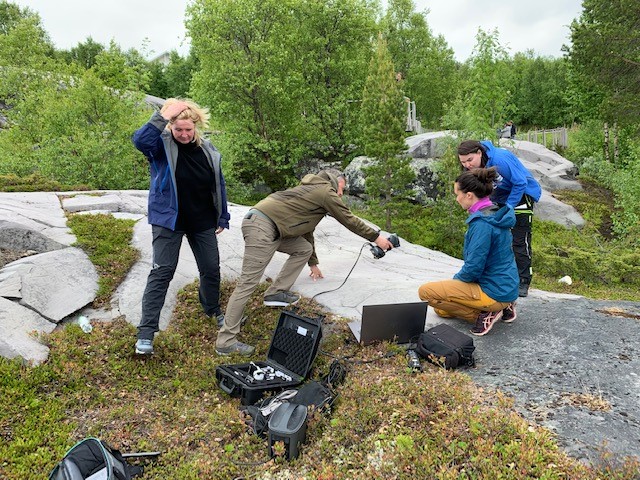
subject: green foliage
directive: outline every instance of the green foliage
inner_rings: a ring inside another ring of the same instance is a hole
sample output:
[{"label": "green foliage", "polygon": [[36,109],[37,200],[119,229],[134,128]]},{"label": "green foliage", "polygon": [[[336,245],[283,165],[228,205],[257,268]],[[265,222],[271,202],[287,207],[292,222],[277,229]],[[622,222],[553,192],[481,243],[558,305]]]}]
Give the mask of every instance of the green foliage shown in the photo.
[{"label": "green foliage", "polygon": [[[19,359],[7,360],[3,358],[0,362],[0,401],[4,407],[0,411],[0,426],[3,441],[0,442],[0,458],[4,459],[0,465],[0,477],[7,479],[45,478],[55,463],[59,460],[60,452],[64,453],[67,438],[73,434],[74,425],[66,417],[64,398],[65,388],[75,388],[74,383],[56,373],[50,368],[30,368],[22,364]],[[52,393],[53,388],[59,388],[59,396]]]},{"label": "green foliage", "polygon": [[255,181],[248,183],[242,180],[241,176],[233,164],[233,156],[228,153],[234,150],[234,136],[221,132],[211,136],[210,140],[222,154],[222,167],[226,185],[227,197],[229,201],[243,205],[253,205],[271,193],[271,189],[269,189],[255,179]]},{"label": "green foliage", "polygon": [[[70,446],[86,436],[97,436],[124,452],[160,450],[160,459],[146,464],[144,479],[308,478],[312,479],[453,478],[583,479],[612,478],[631,480],[638,473],[639,463],[629,460],[618,468],[585,466],[561,453],[549,431],[531,425],[513,412],[513,402],[500,393],[477,389],[464,373],[445,371],[429,364],[421,374],[407,374],[404,355],[392,355],[398,348],[386,343],[365,348],[345,340],[351,335],[345,319],[326,315],[324,351],[333,357],[366,360],[349,362],[346,382],[338,387],[339,398],[329,417],[315,413],[309,417],[307,435],[300,457],[291,463],[277,457],[267,462],[266,441],[250,433],[238,408],[240,402],[223,393],[216,383],[216,366],[243,361],[240,357],[222,357],[215,354],[216,327],[200,310],[197,282],[182,290],[169,328],[156,337],[154,357],[141,359],[133,355],[134,327],[119,319],[111,323],[95,322],[93,332],[87,336],[73,323],[44,338],[51,351],[48,362],[31,368],[0,358],[0,430],[3,440],[0,444],[0,476],[7,480],[44,479]],[[271,336],[264,334],[274,329],[280,313],[262,305],[263,284],[249,301],[253,319],[243,327],[242,339],[257,346],[256,359],[266,356]],[[318,378],[327,372],[332,357],[319,355],[310,376]],[[314,316],[323,313],[314,302],[304,298],[299,305],[301,315]],[[222,299],[225,304],[234,286],[225,282],[222,286]]]},{"label": "green foliage", "polygon": [[453,52],[441,35],[434,37],[427,22],[427,12],[415,12],[415,3],[411,0],[392,0],[388,2],[387,10],[381,22],[381,27],[387,40],[390,53],[397,72],[402,75],[404,93],[411,101],[415,101],[417,116],[421,120],[423,127],[440,128],[440,120],[444,112],[445,104],[450,102],[455,95],[458,80]]},{"label": "green foliage", "polygon": [[308,120],[305,126],[309,131],[312,155],[330,162],[344,163],[354,150],[356,141],[358,118],[358,101],[361,97],[367,65],[371,54],[370,40],[376,30],[373,3],[357,0],[339,0],[328,2],[314,2],[302,1],[296,10],[299,40],[294,46],[296,57],[300,58],[305,89],[298,93],[302,115]]},{"label": "green foliage", "polygon": [[374,55],[370,61],[368,74],[364,89],[360,118],[362,126],[361,140],[365,154],[374,158],[386,160],[395,157],[405,149],[404,138],[404,101],[401,89],[400,81],[396,79],[395,70],[384,38],[379,34]]},{"label": "green foliage", "polygon": [[580,175],[592,180],[610,190],[613,194],[615,209],[611,212],[616,234],[630,240],[637,239],[640,221],[640,185],[637,180],[640,172],[640,144],[634,136],[637,127],[631,126],[619,131],[620,139],[618,143],[620,163],[616,165],[605,160],[603,151],[605,147],[604,137],[601,123],[594,120],[583,124],[571,132],[570,146],[566,153],[567,157],[574,161],[580,169]]},{"label": "green foliage", "polygon": [[495,138],[495,132],[497,128],[502,127],[506,119],[511,119],[516,108],[512,101],[512,97],[514,78],[508,63],[508,57],[507,50],[500,44],[497,29],[487,33],[480,28],[476,36],[476,45],[461,74],[463,78],[459,94],[445,116],[443,122],[446,127],[465,132],[465,136],[477,138]]},{"label": "green foliage", "polygon": [[629,239],[634,241],[636,247],[640,247],[640,184],[638,180],[640,177],[640,146],[632,159],[627,160],[631,163],[627,168],[616,171],[612,179],[613,188],[615,195],[615,203],[617,210],[613,217],[614,225],[616,233]]},{"label": "green foliage", "polygon": [[[199,69],[199,62],[196,56],[192,53],[185,57],[181,57],[176,51],[170,51],[169,63],[164,69],[164,80],[166,84],[166,95],[157,95],[163,98],[184,98],[189,97],[190,86],[193,73]],[[149,93],[156,95],[151,91]]]},{"label": "green foliage", "polygon": [[164,99],[171,98],[188,98],[192,75],[199,67],[199,63],[196,57],[192,54],[185,57],[181,56],[174,50],[169,53],[169,63],[165,65],[159,61],[153,61],[148,63],[148,70],[150,77],[148,90],[145,93]]},{"label": "green foliage", "polygon": [[293,178],[294,166],[307,150],[306,145],[310,139],[303,127],[304,119],[301,115],[298,95],[304,88],[300,59],[291,56],[293,44],[301,40],[296,36],[299,28],[291,14],[297,3],[293,0],[269,0],[259,3],[248,1],[228,2],[224,0],[199,0],[188,7],[186,23],[192,40],[192,49],[201,61],[201,69],[193,75],[192,94],[201,103],[212,106],[212,119],[233,138],[233,150],[226,152],[236,170],[246,182],[261,177],[271,188],[279,189],[288,185]]},{"label": "green foliage", "polygon": [[602,129],[602,122],[595,120],[592,120],[581,123],[578,128],[574,128],[570,131],[569,144],[568,148],[564,152],[566,158],[575,163],[581,170],[581,175],[583,174],[582,167],[596,157],[601,160],[603,160],[604,137]]},{"label": "green foliage", "polygon": [[[171,97],[168,93],[168,85],[165,73],[165,67],[159,62],[151,62],[148,67],[149,79],[147,94],[160,98],[166,99]],[[185,95],[181,96],[185,98]]]},{"label": "green foliage", "polygon": [[108,302],[115,291],[139,257],[139,251],[131,245],[135,220],[117,219],[110,215],[71,215],[68,220],[68,225],[77,239],[76,245],[84,250],[96,268],[99,276],[99,288],[94,301],[94,306],[100,306]]},{"label": "green foliage", "polygon": [[71,78],[51,72],[47,75],[35,74],[23,77],[24,86],[13,99],[12,109],[7,112],[10,128],[0,131],[0,174],[16,174],[20,176],[38,173],[45,177],[67,184],[82,184],[99,189],[144,188],[148,187],[148,168],[145,159],[135,151],[130,141],[130,137],[134,130],[142,124],[149,114],[139,97],[121,94],[107,87],[90,71],[86,71],[82,77]]},{"label": "green foliage", "polygon": [[[556,224],[537,221],[534,226],[533,251],[534,284],[540,288],[580,294],[590,297],[616,299],[636,299],[640,283],[640,256],[637,252],[637,248],[619,241],[605,241],[595,233],[590,236],[584,233],[566,229]],[[575,282],[570,286],[561,286],[555,280],[569,274]]]},{"label": "green foliage", "polygon": [[364,153],[373,159],[372,165],[364,169],[366,177],[366,192],[372,202],[376,203],[380,201],[386,212],[385,229],[389,232],[392,228],[392,205],[405,199],[409,195],[408,184],[415,179],[415,174],[410,166],[410,158],[401,155],[405,148],[404,137],[404,101],[385,40],[380,33],[371,61],[363,95],[361,114],[362,132],[361,136]]},{"label": "green foliage", "polygon": [[67,51],[63,51],[59,52],[60,57],[68,63],[74,63],[76,64],[84,69],[91,69],[96,63],[96,59],[100,53],[104,52],[105,48],[102,44],[96,42],[89,36],[84,42],[80,42],[74,47]]},{"label": "green foliage", "polygon": [[[52,62],[54,48],[47,34],[40,24],[40,17],[29,9],[22,9],[16,5],[3,0],[0,4],[0,66],[18,66],[24,68],[43,69],[44,66]],[[4,90],[0,86],[0,91]]]},{"label": "green foliage", "polygon": [[617,122],[624,125],[640,123],[640,110],[637,99],[640,94],[640,85],[637,80],[640,75],[640,59],[638,55],[638,44],[640,40],[640,32],[637,19],[640,18],[640,4],[634,0],[622,0],[611,2],[604,0],[585,0],[582,5],[583,10],[579,19],[573,21],[571,25],[571,37],[572,45],[569,52],[570,61],[583,86],[595,88],[601,95],[593,100],[599,101],[599,108],[602,119]]},{"label": "green foliage", "polygon": [[568,65],[566,59],[534,57],[532,52],[516,54],[510,64],[515,78],[511,87],[513,103],[516,107],[512,119],[518,125],[532,125],[544,128],[550,128],[571,124],[573,120],[569,98],[567,92],[569,88],[569,78]]},{"label": "green foliage", "polygon": [[6,35],[23,19],[27,17],[31,17],[36,15],[28,8],[22,8],[16,4],[5,0],[1,0],[0,3],[0,35]]},{"label": "green foliage", "polygon": [[150,75],[148,71],[147,63],[137,51],[133,49],[124,53],[115,42],[111,41],[109,48],[98,53],[95,57],[95,64],[91,67],[91,71],[107,86],[123,93],[127,91],[138,92],[144,92],[148,90]]},{"label": "green foliage", "polygon": [[280,189],[295,183],[295,170],[301,158],[314,154],[328,160],[342,162],[353,150],[354,141],[353,122],[355,115],[354,103],[358,103],[369,53],[369,40],[374,27],[375,12],[370,3],[364,0],[338,0],[334,2],[308,2],[300,0],[269,0],[259,3],[248,1],[199,0],[188,8],[187,23],[193,51],[200,61],[200,69],[194,74],[191,89],[192,95],[202,103],[210,106],[217,127],[234,139],[225,155],[241,179],[248,183],[262,179],[271,189]]}]

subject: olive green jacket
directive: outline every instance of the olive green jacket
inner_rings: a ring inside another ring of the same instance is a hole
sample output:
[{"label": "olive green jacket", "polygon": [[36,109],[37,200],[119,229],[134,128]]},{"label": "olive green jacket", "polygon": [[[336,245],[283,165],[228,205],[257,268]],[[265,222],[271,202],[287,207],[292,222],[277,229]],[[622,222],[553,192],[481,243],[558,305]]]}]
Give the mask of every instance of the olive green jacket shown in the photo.
[{"label": "olive green jacket", "polygon": [[[325,215],[330,215],[352,232],[370,241],[374,241],[379,235],[377,231],[367,225],[359,218],[351,213],[337,193],[338,181],[334,176],[325,172],[315,175],[310,173],[302,179],[301,184],[283,191],[273,193],[253,207],[268,216],[275,223],[281,238],[288,238],[303,236],[314,246],[313,232],[315,228]],[[315,250],[308,262],[309,266],[318,265],[318,261]]]}]

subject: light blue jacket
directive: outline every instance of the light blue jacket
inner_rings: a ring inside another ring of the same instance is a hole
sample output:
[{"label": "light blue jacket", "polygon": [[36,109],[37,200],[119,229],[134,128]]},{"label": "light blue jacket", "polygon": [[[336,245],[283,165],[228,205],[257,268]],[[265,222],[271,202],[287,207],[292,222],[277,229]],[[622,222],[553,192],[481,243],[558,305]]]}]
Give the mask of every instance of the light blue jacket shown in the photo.
[{"label": "light blue jacket", "polygon": [[463,268],[452,278],[465,282],[479,284],[484,293],[493,299],[500,302],[513,302],[518,298],[519,276],[512,248],[512,239],[511,228],[515,225],[516,221],[514,210],[509,204],[499,209],[495,206],[480,210],[470,215],[467,219],[468,229],[465,235],[463,255],[464,263]]},{"label": "light blue jacket", "polygon": [[508,150],[501,148],[494,147],[490,141],[482,141],[481,143],[485,149],[488,159],[485,168],[496,167],[499,177],[494,192],[491,197],[492,201],[499,204],[508,204],[515,208],[520,202],[524,194],[529,195],[535,202],[539,201],[541,194],[541,188],[539,184],[516,156]]},{"label": "light blue jacket", "polygon": [[[134,133],[132,140],[136,148],[146,156],[149,162],[151,178],[148,200],[148,220],[150,224],[160,226],[174,230],[178,214],[178,208],[177,187],[175,175],[178,153],[178,148],[169,130],[165,129],[168,121],[161,116],[159,112],[154,112],[149,121]],[[213,195],[213,204],[218,215],[217,226],[229,229],[230,216],[227,205],[226,187],[221,168],[221,156],[217,149],[207,140],[203,138],[201,146],[213,171],[216,183]]]}]

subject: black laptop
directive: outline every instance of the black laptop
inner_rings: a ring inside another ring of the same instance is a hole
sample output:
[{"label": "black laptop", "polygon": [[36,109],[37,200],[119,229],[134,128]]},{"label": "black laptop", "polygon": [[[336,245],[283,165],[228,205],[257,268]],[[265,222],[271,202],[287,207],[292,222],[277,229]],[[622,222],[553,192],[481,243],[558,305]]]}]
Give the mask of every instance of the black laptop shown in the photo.
[{"label": "black laptop", "polygon": [[400,344],[409,343],[415,343],[418,335],[424,331],[428,304],[424,302],[410,303],[363,305],[362,320],[353,321],[348,324],[358,342],[365,346],[377,341],[389,340]]}]

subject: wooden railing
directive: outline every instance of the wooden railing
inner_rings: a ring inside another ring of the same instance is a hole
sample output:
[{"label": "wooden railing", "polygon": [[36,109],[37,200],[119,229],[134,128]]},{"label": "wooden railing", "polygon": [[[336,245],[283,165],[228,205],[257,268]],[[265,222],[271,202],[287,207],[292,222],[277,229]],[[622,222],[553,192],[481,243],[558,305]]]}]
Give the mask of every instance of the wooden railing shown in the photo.
[{"label": "wooden railing", "polygon": [[564,148],[568,148],[568,128],[564,127],[554,129],[529,131],[524,133],[518,133],[515,139],[528,141],[541,144],[553,148],[559,146]]},{"label": "wooden railing", "polygon": [[408,132],[413,132],[417,134],[425,133],[423,127],[422,129],[421,122],[417,119],[416,112],[416,108],[415,101],[411,101],[408,97],[404,97],[405,101],[407,105],[407,111],[405,131]]}]

